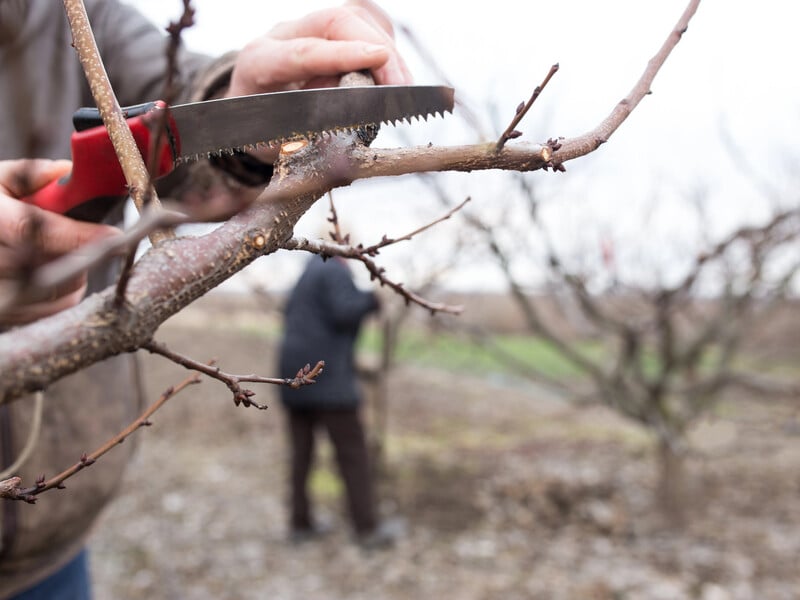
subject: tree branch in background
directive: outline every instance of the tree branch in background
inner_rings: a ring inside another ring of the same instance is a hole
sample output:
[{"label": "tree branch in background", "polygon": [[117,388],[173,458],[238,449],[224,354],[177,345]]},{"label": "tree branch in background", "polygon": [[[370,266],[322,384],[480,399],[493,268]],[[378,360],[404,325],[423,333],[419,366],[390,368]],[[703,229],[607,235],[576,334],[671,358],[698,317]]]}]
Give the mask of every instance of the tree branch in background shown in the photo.
[{"label": "tree branch in background", "polygon": [[[437,63],[432,54],[425,46],[411,28],[404,24],[400,24],[398,28],[408,40],[425,65],[435,73],[436,79],[451,87],[456,87]],[[464,99],[463,96],[457,94],[455,98],[455,104],[458,108],[458,115],[467,122],[472,129],[481,132],[479,139],[487,139],[489,135],[483,135],[483,132],[480,121],[476,113]]]},{"label": "tree branch in background", "polygon": [[[621,285],[616,278],[612,289],[597,293],[590,292],[588,276],[570,271],[558,255],[538,211],[540,203],[531,181],[516,172],[513,178],[526,205],[529,222],[511,246],[502,242],[512,223],[493,225],[465,211],[464,220],[484,237],[486,246],[504,275],[514,301],[520,309],[530,332],[546,340],[558,354],[585,376],[562,381],[504,351],[490,333],[466,326],[468,335],[515,373],[564,391],[581,402],[600,401],[649,430],[659,442],[661,464],[659,492],[669,513],[679,508],[681,482],[672,479],[681,469],[675,467],[684,451],[686,430],[714,404],[723,388],[738,386],[770,393],[797,394],[799,386],[772,381],[762,373],[754,376],[733,365],[746,333],[758,317],[777,307],[797,276],[800,261],[791,261],[782,274],[770,282],[767,263],[789,244],[796,245],[800,234],[797,208],[777,214],[764,225],[739,229],[695,257],[684,278],[671,287],[650,289]],[[534,233],[546,246],[544,263],[556,293],[564,290],[592,329],[591,338],[602,343],[602,350],[592,356],[581,350],[581,338],[559,326],[538,307],[540,301],[515,273],[514,263],[526,254],[520,243]],[[614,130],[645,92],[653,72],[663,61],[665,49],[677,42],[684,30],[683,24],[696,6],[691,4],[675,31],[631,93],[598,129]],[[720,297],[705,301],[698,287],[711,269],[743,245],[745,254],[729,261],[746,267],[745,272],[732,268],[723,269],[724,280]],[[427,175],[423,179],[445,207],[453,203],[436,178]],[[576,141],[548,140],[555,159],[575,145]]]},{"label": "tree branch in background", "polygon": [[[565,291],[591,326],[590,339],[601,347],[591,358],[579,349],[584,340],[563,328],[554,327],[537,306],[539,299],[530,293],[515,273],[513,262],[525,256],[519,246],[503,244],[497,230],[466,214],[467,222],[484,235],[487,245],[506,278],[513,297],[522,312],[530,332],[548,341],[557,352],[590,378],[596,399],[647,429],[658,442],[661,464],[659,492],[671,517],[678,516],[683,507],[682,482],[673,479],[681,470],[676,466],[685,454],[686,434],[695,421],[712,407],[723,390],[737,385],[784,394],[797,393],[798,386],[774,381],[770,384],[766,373],[750,373],[736,361],[748,332],[785,298],[797,276],[800,263],[795,257],[800,237],[800,210],[794,209],[775,214],[766,224],[740,228],[691,260],[685,276],[672,285],[632,285],[617,281],[613,288],[590,292],[591,275],[572,272],[551,248],[545,261],[551,290]],[[713,296],[704,287],[716,277]],[[533,215],[530,223],[535,229],[544,225]]]}]

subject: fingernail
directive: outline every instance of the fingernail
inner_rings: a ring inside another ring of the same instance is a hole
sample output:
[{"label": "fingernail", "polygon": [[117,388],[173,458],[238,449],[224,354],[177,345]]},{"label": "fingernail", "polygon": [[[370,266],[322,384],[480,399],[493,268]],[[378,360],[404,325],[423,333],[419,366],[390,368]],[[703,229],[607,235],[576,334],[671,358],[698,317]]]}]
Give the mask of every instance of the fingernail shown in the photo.
[{"label": "fingernail", "polygon": [[386,47],[382,45],[376,44],[363,44],[363,50],[364,54],[371,55],[375,54],[386,53],[387,51]]}]

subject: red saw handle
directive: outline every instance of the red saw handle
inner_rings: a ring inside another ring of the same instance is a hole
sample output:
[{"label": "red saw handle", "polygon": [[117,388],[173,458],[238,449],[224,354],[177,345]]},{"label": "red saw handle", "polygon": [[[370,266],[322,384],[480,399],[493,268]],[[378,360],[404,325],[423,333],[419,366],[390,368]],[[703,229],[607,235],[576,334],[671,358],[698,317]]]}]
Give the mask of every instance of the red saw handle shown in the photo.
[{"label": "red saw handle", "polygon": [[[126,180],[110,139],[96,109],[83,108],[75,113],[73,120],[76,131],[71,135],[71,148],[73,165],[72,172],[59,180],[55,180],[33,194],[21,200],[47,210],[63,214],[72,209],[95,198],[125,196],[128,192]],[[167,107],[161,100],[123,109],[137,146],[146,164],[150,165],[151,141],[151,129],[159,113]],[[165,175],[174,169],[180,150],[180,142],[176,125],[170,116],[160,146],[156,150],[156,177]]]}]

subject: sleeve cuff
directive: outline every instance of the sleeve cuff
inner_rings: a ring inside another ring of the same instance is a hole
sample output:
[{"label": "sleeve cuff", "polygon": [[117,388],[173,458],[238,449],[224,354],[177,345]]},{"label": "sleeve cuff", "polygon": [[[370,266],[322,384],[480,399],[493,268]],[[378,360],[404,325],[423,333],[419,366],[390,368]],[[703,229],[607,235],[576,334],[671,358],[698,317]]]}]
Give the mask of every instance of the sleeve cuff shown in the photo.
[{"label": "sleeve cuff", "polygon": [[[273,172],[273,165],[263,162],[245,152],[235,149],[232,154],[216,155],[209,157],[209,164],[216,169],[225,173],[242,185],[253,187],[266,185],[271,179]],[[229,86],[233,68],[238,52],[230,52],[223,55],[211,63],[200,78],[192,101],[202,101],[222,97]]]}]

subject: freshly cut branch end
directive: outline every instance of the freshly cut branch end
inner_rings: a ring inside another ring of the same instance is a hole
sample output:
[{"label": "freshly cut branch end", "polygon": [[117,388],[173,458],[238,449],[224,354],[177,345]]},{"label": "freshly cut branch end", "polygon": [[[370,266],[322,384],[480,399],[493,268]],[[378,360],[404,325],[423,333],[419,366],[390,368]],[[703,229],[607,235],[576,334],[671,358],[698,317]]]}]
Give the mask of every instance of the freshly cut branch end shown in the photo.
[{"label": "freshly cut branch end", "polygon": [[283,155],[287,155],[295,153],[307,146],[309,142],[306,140],[294,140],[283,144],[280,149],[280,153]]}]

